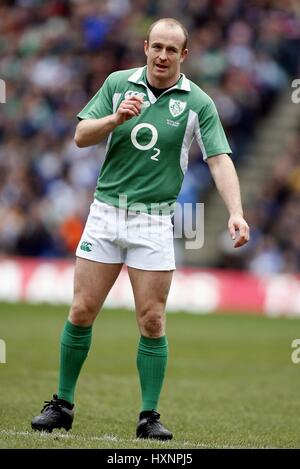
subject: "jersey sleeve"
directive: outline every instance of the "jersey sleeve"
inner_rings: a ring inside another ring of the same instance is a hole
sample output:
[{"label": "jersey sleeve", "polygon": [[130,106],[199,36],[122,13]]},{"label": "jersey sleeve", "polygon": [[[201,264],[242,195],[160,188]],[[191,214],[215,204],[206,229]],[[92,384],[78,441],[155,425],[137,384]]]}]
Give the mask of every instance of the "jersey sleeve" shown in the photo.
[{"label": "jersey sleeve", "polygon": [[104,117],[113,113],[111,92],[110,87],[109,80],[109,76],[102,86],[98,91],[82,110],[76,115],[79,120],[86,119],[98,119]]},{"label": "jersey sleeve", "polygon": [[196,138],[202,152],[204,160],[212,156],[223,153],[230,155],[232,152],[228,142],[214,102],[210,99],[198,115],[198,122],[199,126],[196,130]]}]

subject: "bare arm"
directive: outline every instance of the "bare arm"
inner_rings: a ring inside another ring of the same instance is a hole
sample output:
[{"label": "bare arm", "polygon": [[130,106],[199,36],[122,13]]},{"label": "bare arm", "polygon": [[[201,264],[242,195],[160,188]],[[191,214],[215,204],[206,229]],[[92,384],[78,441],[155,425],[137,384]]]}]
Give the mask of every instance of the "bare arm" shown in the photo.
[{"label": "bare arm", "polygon": [[142,99],[138,97],[134,97],[122,101],[116,113],[104,117],[99,119],[85,119],[79,122],[77,126],[74,139],[77,146],[81,148],[86,147],[100,143],[103,140],[119,125],[135,116],[138,116],[141,111],[142,103]]},{"label": "bare arm", "polygon": [[239,230],[239,236],[234,245],[235,248],[242,246],[249,241],[249,227],[243,216],[243,212],[241,200],[240,189],[238,178],[235,168],[231,159],[227,154],[221,154],[207,159],[207,161],[213,178],[216,184],[216,186],[220,195],[224,201],[230,215],[228,223],[228,229],[231,237],[234,241],[236,237],[236,230]]}]

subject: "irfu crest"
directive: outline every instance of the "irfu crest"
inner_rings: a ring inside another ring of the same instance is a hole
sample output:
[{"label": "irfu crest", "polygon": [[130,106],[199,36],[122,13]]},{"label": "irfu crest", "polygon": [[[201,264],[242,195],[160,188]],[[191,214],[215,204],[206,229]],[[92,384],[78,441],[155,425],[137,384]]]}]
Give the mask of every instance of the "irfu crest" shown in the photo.
[{"label": "irfu crest", "polygon": [[179,100],[175,100],[171,98],[169,102],[169,110],[173,117],[176,117],[183,113],[184,109],[185,111],[186,105],[188,103]]}]

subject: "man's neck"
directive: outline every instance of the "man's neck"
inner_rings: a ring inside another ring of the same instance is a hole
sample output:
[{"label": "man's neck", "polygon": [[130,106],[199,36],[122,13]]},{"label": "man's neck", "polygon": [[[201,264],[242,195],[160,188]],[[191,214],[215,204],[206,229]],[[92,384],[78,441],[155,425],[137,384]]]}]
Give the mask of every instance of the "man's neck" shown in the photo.
[{"label": "man's neck", "polygon": [[169,82],[164,82],[160,80],[156,80],[155,78],[149,76],[148,70],[147,69],[146,76],[147,82],[153,87],[159,89],[166,89],[171,88],[171,87],[176,85],[180,78],[180,73],[176,80],[175,81]]},{"label": "man's neck", "polygon": [[153,86],[149,83],[147,77],[146,79],[147,87],[151,90],[155,97],[157,98],[165,91],[172,87],[173,86],[169,87],[163,88],[158,88]]}]

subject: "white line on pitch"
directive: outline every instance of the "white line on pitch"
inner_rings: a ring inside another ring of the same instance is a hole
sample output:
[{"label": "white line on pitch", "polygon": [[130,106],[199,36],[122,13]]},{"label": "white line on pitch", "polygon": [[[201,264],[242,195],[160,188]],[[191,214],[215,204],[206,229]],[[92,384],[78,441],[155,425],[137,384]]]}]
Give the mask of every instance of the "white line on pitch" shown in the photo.
[{"label": "white line on pitch", "polygon": [[[59,433],[53,433],[43,432],[35,433],[28,431],[1,430],[0,431],[0,435],[13,436],[33,436],[43,438],[58,439],[56,438],[65,439],[83,441],[101,441],[124,442],[131,443],[135,441],[141,441],[137,439],[126,439],[120,438],[114,435],[108,435],[106,434],[101,437],[96,436],[84,437],[79,435]],[[237,446],[231,445],[225,445],[219,446],[210,444],[200,443],[192,443],[188,441],[179,441],[175,440],[178,445],[190,447],[206,448],[207,449],[241,449],[246,447],[238,445]],[[262,447],[265,449],[271,449],[271,447]],[[253,449],[256,447],[250,447]]]}]

